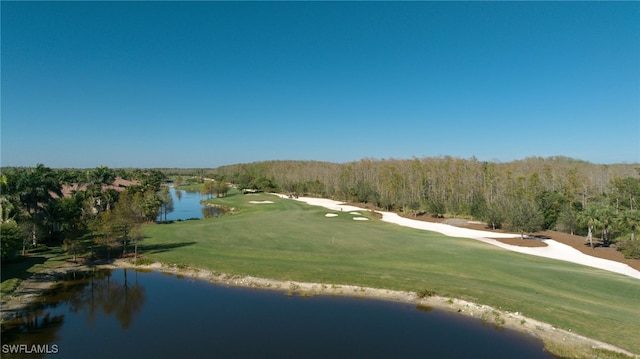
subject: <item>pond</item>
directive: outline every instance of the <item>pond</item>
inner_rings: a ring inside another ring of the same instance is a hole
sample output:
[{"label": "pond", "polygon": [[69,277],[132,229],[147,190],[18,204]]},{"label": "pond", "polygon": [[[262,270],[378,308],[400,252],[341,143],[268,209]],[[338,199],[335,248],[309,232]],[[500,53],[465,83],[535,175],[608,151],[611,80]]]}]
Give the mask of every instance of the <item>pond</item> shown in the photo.
[{"label": "pond", "polygon": [[[208,198],[197,191],[176,190],[173,186],[169,190],[172,197],[174,207],[173,211],[168,213],[166,219],[168,221],[195,219],[199,219],[219,216],[227,212],[224,208],[207,206],[205,206],[200,202]],[[163,215],[157,217],[157,221],[164,221],[165,219]]]},{"label": "pond", "polygon": [[67,281],[49,294],[46,299],[14,320],[4,323],[2,328],[3,358],[22,358],[27,357],[7,354],[4,350],[12,345],[40,346],[50,352],[29,356],[39,358],[212,358],[235,358],[294,357],[317,358],[339,357],[358,358],[422,357],[437,358],[551,358],[540,341],[520,333],[494,327],[458,314],[437,310],[419,310],[413,305],[368,299],[322,296],[309,297],[289,296],[282,292],[220,286],[204,281],[153,272],[118,269],[95,271],[95,275]]}]

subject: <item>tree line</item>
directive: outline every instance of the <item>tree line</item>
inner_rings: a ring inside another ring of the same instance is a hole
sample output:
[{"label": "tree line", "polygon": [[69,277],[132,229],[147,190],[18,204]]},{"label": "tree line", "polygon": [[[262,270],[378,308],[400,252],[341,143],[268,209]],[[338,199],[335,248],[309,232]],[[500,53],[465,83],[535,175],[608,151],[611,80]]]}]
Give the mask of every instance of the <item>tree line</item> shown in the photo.
[{"label": "tree line", "polygon": [[[171,197],[166,189],[162,189],[161,185],[167,178],[160,170],[127,169],[112,169],[104,166],[86,170],[70,169],[52,169],[41,164],[33,168],[3,168],[0,178],[0,205],[2,241],[2,260],[9,259],[20,252],[24,255],[27,249],[43,244],[57,243],[62,245],[73,256],[90,250],[93,256],[105,255],[110,258],[114,249],[120,248],[125,256],[131,244],[137,257],[137,244],[143,237],[140,228],[143,223],[155,221],[161,210],[170,205]],[[129,180],[127,186],[114,186],[117,178]]]},{"label": "tree line", "polygon": [[486,221],[492,228],[505,228],[523,233],[549,229],[587,236],[592,246],[598,245],[607,246],[616,241],[620,248],[630,247],[640,257],[637,242],[633,242],[640,217],[640,168],[638,164],[601,165],[559,156],[546,158],[535,157],[509,162],[492,162],[443,156],[436,157],[405,159],[366,159],[340,164],[316,161],[268,161],[219,167],[208,174],[218,179],[236,183],[239,187],[331,198],[349,202],[366,203],[381,209],[417,216],[422,215],[461,217]]},{"label": "tree line", "polygon": [[[335,163],[316,161],[268,161],[224,166],[212,169],[112,169],[104,166],[91,169],[52,169],[40,164],[34,168],[3,168],[0,178],[0,205],[3,259],[43,242],[61,242],[69,253],[76,254],[90,249],[93,255],[111,256],[114,249],[120,248],[125,255],[132,245],[135,256],[142,236],[140,226],[170,212],[172,208],[172,199],[166,187],[160,186],[172,175],[178,185],[200,186],[202,195],[225,196],[231,183],[241,189],[324,197],[350,202],[363,203],[385,210],[398,212],[411,216],[461,217],[485,221],[492,229],[505,228],[523,233],[552,229],[585,236],[592,246],[608,246],[614,243],[628,256],[640,258],[640,241],[635,240],[640,217],[640,167],[636,164],[601,165],[564,157],[532,158],[502,163],[442,156],[410,159],[366,159],[345,163]],[[134,182],[120,188],[114,185],[116,177]]]}]

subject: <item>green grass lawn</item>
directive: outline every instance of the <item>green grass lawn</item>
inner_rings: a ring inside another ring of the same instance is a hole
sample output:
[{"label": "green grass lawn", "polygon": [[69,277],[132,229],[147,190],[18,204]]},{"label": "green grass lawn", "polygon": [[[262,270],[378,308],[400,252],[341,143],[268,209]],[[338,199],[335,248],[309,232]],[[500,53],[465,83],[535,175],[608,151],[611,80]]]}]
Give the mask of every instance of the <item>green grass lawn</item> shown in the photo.
[{"label": "green grass lawn", "polygon": [[[242,209],[237,213],[217,218],[146,226],[141,251],[151,260],[208,268],[217,272],[277,279],[362,286],[411,291],[430,289],[439,295],[464,299],[512,311],[621,347],[640,354],[640,281],[625,276],[574,264],[509,252],[474,240],[448,237],[435,233],[411,229],[383,222],[374,218],[368,221],[354,221],[352,214],[337,212],[338,217],[328,218],[324,216],[330,210],[267,194],[243,195],[232,192],[229,197],[212,200],[216,203]],[[251,200],[271,200],[274,204],[249,204]]]}]

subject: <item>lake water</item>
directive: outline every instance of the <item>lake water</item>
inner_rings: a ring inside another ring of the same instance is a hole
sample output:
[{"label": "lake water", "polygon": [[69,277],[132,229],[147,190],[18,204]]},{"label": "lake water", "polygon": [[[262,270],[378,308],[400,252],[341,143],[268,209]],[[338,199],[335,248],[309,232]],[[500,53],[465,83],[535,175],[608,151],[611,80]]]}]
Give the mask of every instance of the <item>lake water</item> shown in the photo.
[{"label": "lake water", "polygon": [[[226,287],[188,278],[181,278],[161,273],[119,269],[97,271],[95,276],[67,282],[36,307],[24,313],[22,317],[3,325],[2,344],[48,345],[48,349],[57,353],[27,356],[41,358],[275,358],[288,357],[321,358],[553,358],[544,352],[542,343],[521,333],[494,327],[458,314],[437,310],[423,311],[413,305],[367,299],[321,296],[309,297],[289,296],[281,292]],[[4,358],[21,358],[28,357],[2,353]]]},{"label": "lake water", "polygon": [[[203,196],[197,191],[188,191],[180,190],[180,195],[177,195],[175,188],[170,188],[170,193],[172,197],[174,206],[174,210],[167,215],[166,221],[170,221],[207,218],[211,217],[215,217],[225,213],[224,209],[221,208],[202,205],[200,201],[207,199],[207,196]],[[164,216],[160,215],[157,219],[159,221],[165,221]]]}]

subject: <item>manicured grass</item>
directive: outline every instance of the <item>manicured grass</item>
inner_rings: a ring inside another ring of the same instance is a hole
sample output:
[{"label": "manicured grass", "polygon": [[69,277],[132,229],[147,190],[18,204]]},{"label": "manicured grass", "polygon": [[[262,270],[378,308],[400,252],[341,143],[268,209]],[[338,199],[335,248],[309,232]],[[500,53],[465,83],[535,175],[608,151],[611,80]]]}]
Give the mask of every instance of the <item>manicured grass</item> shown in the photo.
[{"label": "manicured grass", "polygon": [[[439,295],[464,299],[522,313],[527,316],[640,353],[640,281],[621,275],[568,263],[509,252],[474,240],[448,237],[435,233],[416,230],[382,222],[372,217],[370,221],[354,221],[352,214],[336,212],[338,217],[325,218],[329,210],[266,194],[242,195],[232,192],[229,197],[213,200],[219,204],[242,209],[238,213],[217,218],[145,227],[146,238],[140,249],[151,260],[207,268],[219,272],[277,279],[353,285],[411,291],[432,290]],[[257,201],[270,200],[274,204],[249,204],[251,200]]]}]

